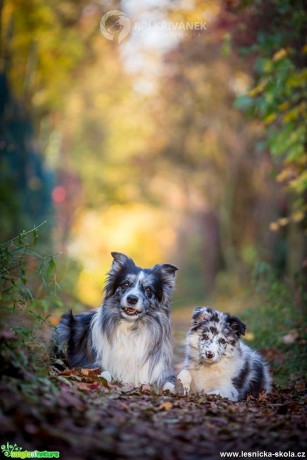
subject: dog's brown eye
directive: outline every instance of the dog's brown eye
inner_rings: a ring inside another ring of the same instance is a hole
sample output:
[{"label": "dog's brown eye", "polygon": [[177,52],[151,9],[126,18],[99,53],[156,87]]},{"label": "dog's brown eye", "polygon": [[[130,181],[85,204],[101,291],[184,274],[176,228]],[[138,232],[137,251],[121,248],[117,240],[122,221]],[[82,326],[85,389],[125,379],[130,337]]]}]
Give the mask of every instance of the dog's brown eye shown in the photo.
[{"label": "dog's brown eye", "polygon": [[208,340],[209,338],[208,334],[203,334],[203,340]]},{"label": "dog's brown eye", "polygon": [[153,291],[152,291],[151,287],[147,287],[145,290],[147,295],[149,296],[147,297],[151,297],[153,295]]},{"label": "dog's brown eye", "polygon": [[130,285],[131,284],[127,281],[123,282],[121,286],[124,288],[128,288]]},{"label": "dog's brown eye", "polygon": [[221,344],[225,344],[226,342],[226,340],[222,338],[220,339],[219,340],[219,341]]}]

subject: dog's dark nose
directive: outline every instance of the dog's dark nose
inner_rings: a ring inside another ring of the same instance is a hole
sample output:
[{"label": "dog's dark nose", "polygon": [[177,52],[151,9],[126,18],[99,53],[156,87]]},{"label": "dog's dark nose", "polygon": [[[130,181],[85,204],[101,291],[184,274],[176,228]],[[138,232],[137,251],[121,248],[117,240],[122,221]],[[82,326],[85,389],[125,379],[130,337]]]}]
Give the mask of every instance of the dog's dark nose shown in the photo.
[{"label": "dog's dark nose", "polygon": [[205,354],[208,359],[212,359],[215,355],[213,352],[207,351]]},{"label": "dog's dark nose", "polygon": [[135,305],[138,301],[138,297],[134,295],[129,295],[127,298],[127,300],[128,304],[133,305]]}]

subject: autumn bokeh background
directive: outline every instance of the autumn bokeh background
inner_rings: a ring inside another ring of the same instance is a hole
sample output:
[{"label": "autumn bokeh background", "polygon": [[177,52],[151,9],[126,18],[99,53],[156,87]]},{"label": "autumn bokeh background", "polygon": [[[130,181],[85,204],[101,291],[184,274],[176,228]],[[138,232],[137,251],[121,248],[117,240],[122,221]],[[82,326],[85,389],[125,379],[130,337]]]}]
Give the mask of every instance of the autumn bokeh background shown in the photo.
[{"label": "autumn bokeh background", "polygon": [[[76,309],[100,304],[103,281],[111,263],[110,251],[127,252],[141,267],[170,261],[180,266],[174,309],[219,298],[219,303],[235,302],[248,291],[256,275],[269,271],[280,279],[296,279],[306,268],[306,158],[304,151],[304,106],[303,90],[306,77],[304,66],[303,2],[282,0],[266,2],[230,0],[186,1],[124,1],[66,0],[55,2],[10,0],[1,2],[1,135],[0,150],[1,240],[5,241],[21,231],[47,221],[40,229],[40,243],[46,252],[56,254],[57,276],[62,287],[65,304]],[[99,24],[103,14],[113,9],[124,11],[131,21],[132,32],[120,43],[106,39],[100,32]],[[204,30],[163,29],[163,21],[170,23],[206,23]],[[138,22],[148,25],[138,29],[133,26]]]}]

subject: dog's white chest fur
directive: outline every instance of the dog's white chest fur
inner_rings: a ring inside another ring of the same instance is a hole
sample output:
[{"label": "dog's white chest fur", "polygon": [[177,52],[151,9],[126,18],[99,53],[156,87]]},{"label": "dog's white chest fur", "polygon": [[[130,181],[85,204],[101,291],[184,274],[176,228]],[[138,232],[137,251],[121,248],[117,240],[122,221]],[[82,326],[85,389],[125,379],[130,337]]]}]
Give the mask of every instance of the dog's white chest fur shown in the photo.
[{"label": "dog's white chest fur", "polygon": [[192,377],[192,382],[191,389],[193,392],[202,393],[202,392],[207,393],[214,392],[216,388],[227,387],[227,383],[236,375],[240,366],[240,362],[233,359],[222,359],[219,363],[211,365],[205,366],[201,366],[196,370],[190,369]]},{"label": "dog's white chest fur", "polygon": [[[152,372],[150,372],[149,365],[149,361],[144,359],[147,355],[149,342],[147,338],[148,330],[133,330],[133,324],[123,321],[121,321],[117,328],[111,343],[109,341],[105,333],[100,334],[98,354],[102,369],[109,371],[113,379],[126,382],[131,383],[137,386],[141,384],[152,383],[158,379],[161,372],[161,363],[157,363]],[[96,339],[96,349],[97,347],[97,337]]]}]

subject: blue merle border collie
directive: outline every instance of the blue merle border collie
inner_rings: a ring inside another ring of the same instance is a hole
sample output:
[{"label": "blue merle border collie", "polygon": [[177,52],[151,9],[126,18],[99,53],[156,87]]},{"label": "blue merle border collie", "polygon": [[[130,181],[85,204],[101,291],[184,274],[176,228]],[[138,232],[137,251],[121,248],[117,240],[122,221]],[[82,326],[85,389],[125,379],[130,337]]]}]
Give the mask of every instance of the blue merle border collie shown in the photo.
[{"label": "blue merle border collie", "polygon": [[170,304],[175,282],[175,273],[179,268],[170,264],[158,264],[148,270],[137,267],[132,259],[122,253],[112,252],[113,261],[111,269],[108,273],[105,289],[105,297],[101,308],[89,312],[73,315],[71,311],[63,315],[55,332],[55,355],[60,356],[64,354],[69,367],[93,368],[98,366],[104,371],[101,375],[108,380],[112,379],[137,385],[156,383],[160,388],[173,390],[175,381],[172,366],[173,345],[170,327]]},{"label": "blue merle border collie", "polygon": [[179,373],[178,378],[183,385],[185,394],[189,393],[216,394],[233,401],[244,400],[249,394],[257,398],[261,389],[265,389],[268,393],[271,389],[271,379],[267,365],[259,354],[240,340],[240,336],[245,334],[246,326],[239,318],[207,307],[198,307],[193,311],[192,326],[187,334],[186,347],[185,368]]}]

